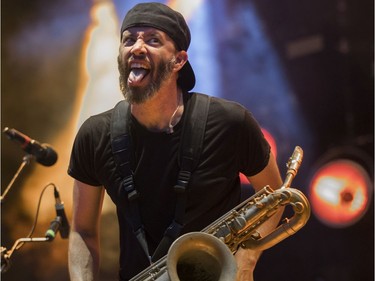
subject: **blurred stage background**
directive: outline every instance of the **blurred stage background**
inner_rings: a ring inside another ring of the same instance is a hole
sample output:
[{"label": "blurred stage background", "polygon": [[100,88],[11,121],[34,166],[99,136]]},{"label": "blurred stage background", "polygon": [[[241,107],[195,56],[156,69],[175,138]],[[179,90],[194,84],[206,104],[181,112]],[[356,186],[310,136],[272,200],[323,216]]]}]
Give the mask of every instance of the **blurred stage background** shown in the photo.
[{"label": "blurred stage background", "polygon": [[[196,91],[219,96],[242,103],[254,114],[267,134],[275,140],[278,160],[282,174],[286,171],[285,164],[297,144],[306,152],[302,165],[293,185],[314,200],[313,213],[307,225],[295,235],[264,253],[257,267],[256,281],[374,281],[373,147],[374,118],[373,63],[373,1],[340,0],[322,1],[289,0],[283,1],[257,0],[190,0],[186,1],[164,1],[183,13],[189,22],[192,33],[192,44],[189,50],[190,59],[197,77]],[[1,246],[10,249],[16,240],[27,235],[34,219],[38,200],[44,186],[51,182],[58,186],[69,220],[71,215],[72,180],[66,174],[71,144],[79,124],[88,116],[110,108],[120,99],[116,61],[119,41],[119,25],[126,11],[136,3],[145,1],[35,0],[31,1],[13,0],[1,2],[1,126],[16,129],[39,141],[52,145],[60,157],[53,167],[44,167],[33,161],[25,168],[2,203],[1,210]],[[12,255],[11,266],[7,272],[1,274],[2,280],[68,280],[67,263],[67,240],[57,236],[52,243],[26,244]],[[315,171],[328,161],[341,156],[354,161],[363,167],[369,185],[361,189],[362,184],[343,186],[325,181],[315,189],[309,186]],[[101,280],[117,280],[117,234],[116,219],[110,203],[105,201],[102,224],[102,257]],[[1,135],[1,190],[6,188],[22,161],[24,154],[18,145]],[[50,222],[56,216],[52,188],[47,188],[42,200],[40,214],[34,237],[43,236]]]}]

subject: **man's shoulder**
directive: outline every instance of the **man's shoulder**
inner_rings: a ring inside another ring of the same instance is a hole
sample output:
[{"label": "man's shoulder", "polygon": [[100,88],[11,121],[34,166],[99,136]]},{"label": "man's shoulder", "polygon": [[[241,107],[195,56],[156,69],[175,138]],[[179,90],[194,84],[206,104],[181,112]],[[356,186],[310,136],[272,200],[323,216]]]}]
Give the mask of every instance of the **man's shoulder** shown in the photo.
[{"label": "man's shoulder", "polygon": [[210,101],[210,105],[219,107],[218,109],[221,107],[223,110],[228,109],[230,110],[237,109],[236,111],[241,110],[239,111],[246,110],[247,110],[243,105],[238,102],[227,99],[220,97],[209,95],[197,92],[192,92],[191,95],[196,95],[205,96],[209,97]]},{"label": "man's shoulder", "polygon": [[[209,107],[207,120],[208,128],[209,129],[215,128],[220,131],[227,129],[230,130],[236,130],[242,127],[243,123],[246,119],[245,116],[249,114],[248,110],[243,106],[237,102],[214,96],[209,96]],[[199,93],[195,93],[193,94],[203,95]]]},{"label": "man's shoulder", "polygon": [[110,108],[112,109],[106,110],[106,111],[91,115],[87,120],[88,121],[92,123],[97,123],[97,125],[104,125],[109,124],[110,121],[114,110],[114,108]]},{"label": "man's shoulder", "polygon": [[226,119],[227,121],[242,122],[247,111],[247,110],[244,106],[239,103],[238,102],[219,97],[214,97],[214,96],[209,100],[211,100],[210,105],[210,113],[217,118],[222,119]]},{"label": "man's shoulder", "polygon": [[111,108],[111,109],[95,114],[91,116],[90,117],[90,118],[100,120],[105,120],[109,118],[111,118],[112,114],[114,110],[114,108]]},{"label": "man's shoulder", "polygon": [[79,129],[80,134],[82,134],[87,135],[85,134],[94,135],[100,135],[105,134],[109,131],[110,127],[110,124],[113,111],[113,108],[103,112],[92,115],[85,120],[80,127],[80,131]]}]

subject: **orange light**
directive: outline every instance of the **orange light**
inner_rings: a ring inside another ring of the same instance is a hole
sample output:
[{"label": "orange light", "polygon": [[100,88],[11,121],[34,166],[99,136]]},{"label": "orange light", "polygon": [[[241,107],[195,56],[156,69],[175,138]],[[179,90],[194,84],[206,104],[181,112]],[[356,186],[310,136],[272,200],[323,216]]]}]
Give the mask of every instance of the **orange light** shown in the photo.
[{"label": "orange light", "polygon": [[370,196],[372,192],[371,186],[371,182],[368,175],[362,166],[353,161],[346,159],[332,161],[324,165],[316,172],[311,181],[310,188],[310,201],[314,213],[318,219],[329,226],[340,227],[348,226],[355,223],[364,215],[369,204]]},{"label": "orange light", "polygon": [[[266,129],[262,128],[261,129],[261,130],[265,138],[269,144],[271,148],[271,150],[276,160],[277,154],[277,147],[276,142],[274,138]],[[241,184],[248,184],[250,183],[247,177],[241,173],[240,174],[240,178]]]},{"label": "orange light", "polygon": [[270,144],[271,150],[276,160],[277,156],[277,147],[276,142],[274,138],[270,132],[263,128],[261,129],[263,133],[265,138],[268,142]]}]

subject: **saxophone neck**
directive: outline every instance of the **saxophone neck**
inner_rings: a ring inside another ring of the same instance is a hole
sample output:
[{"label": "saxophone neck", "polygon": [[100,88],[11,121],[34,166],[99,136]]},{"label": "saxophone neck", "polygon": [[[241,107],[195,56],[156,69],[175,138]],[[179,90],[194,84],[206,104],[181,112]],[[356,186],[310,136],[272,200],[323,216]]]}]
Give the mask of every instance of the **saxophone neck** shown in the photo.
[{"label": "saxophone neck", "polygon": [[292,155],[286,165],[288,169],[286,173],[286,176],[283,184],[280,188],[288,188],[290,187],[293,180],[297,174],[298,170],[301,165],[303,158],[303,151],[301,147],[297,146],[296,146]]}]

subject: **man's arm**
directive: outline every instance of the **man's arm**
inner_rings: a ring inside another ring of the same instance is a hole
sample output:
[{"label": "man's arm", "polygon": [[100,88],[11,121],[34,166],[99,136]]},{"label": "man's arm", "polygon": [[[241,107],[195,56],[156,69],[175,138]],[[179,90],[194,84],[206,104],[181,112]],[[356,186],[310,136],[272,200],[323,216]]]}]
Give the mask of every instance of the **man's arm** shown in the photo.
[{"label": "man's arm", "polygon": [[[266,167],[259,173],[254,176],[249,177],[250,182],[255,190],[257,192],[263,188],[264,186],[269,185],[273,190],[277,189],[281,187],[283,182],[275,159],[271,152],[269,161]],[[237,279],[239,281],[253,281],[253,272],[255,268],[257,261],[261,255],[261,251],[252,250],[248,249],[244,249],[240,247],[235,255],[235,260],[236,258],[238,268]],[[264,236],[272,231],[278,224],[280,220],[281,216],[283,212],[283,208],[281,208],[280,211],[273,216],[266,222],[260,227],[256,230],[263,236]]]},{"label": "man's arm", "polygon": [[73,190],[73,208],[72,225],[69,242],[69,270],[71,281],[90,281],[97,280],[99,268],[99,254],[100,250],[99,237],[99,231],[100,217],[104,194],[104,190],[102,187],[92,186],[75,180]]}]

